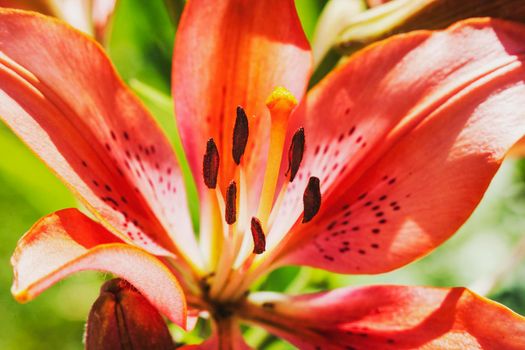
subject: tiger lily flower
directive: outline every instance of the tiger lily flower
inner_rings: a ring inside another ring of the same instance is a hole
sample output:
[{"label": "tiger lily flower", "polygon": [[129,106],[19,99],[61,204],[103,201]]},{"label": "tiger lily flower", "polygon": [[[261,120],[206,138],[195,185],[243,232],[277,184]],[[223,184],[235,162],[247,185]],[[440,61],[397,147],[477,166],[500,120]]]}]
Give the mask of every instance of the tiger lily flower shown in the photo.
[{"label": "tiger lily flower", "polygon": [[292,0],[273,0],[252,2],[191,0],[186,5],[177,34],[173,64],[173,91],[176,116],[183,143],[198,189],[200,204],[198,236],[191,222],[181,171],[167,139],[145,109],[122,82],[100,47],[86,36],[53,19],[22,11],[0,10],[0,117],[71,189],[94,216],[90,217],[71,207],[42,218],[20,240],[12,259],[15,277],[12,292],[19,301],[28,301],[61,279],[77,271],[91,269],[113,273],[128,282],[169,320],[184,328],[188,313],[207,312],[213,323],[213,334],[205,343],[187,348],[246,349],[238,324],[242,322],[261,327],[303,349],[389,349],[418,348],[521,349],[525,347],[525,319],[502,306],[460,288],[447,289],[400,286],[351,287],[301,296],[249,292],[253,282],[279,266],[295,264],[349,274],[376,274],[396,269],[428,253],[450,237],[472,213],[509,148],[525,134],[525,70],[522,61],[525,50],[525,27],[504,21],[481,19],[462,21],[443,31],[420,31],[390,38],[362,51],[329,75],[304,97],[311,68],[311,53]]}]

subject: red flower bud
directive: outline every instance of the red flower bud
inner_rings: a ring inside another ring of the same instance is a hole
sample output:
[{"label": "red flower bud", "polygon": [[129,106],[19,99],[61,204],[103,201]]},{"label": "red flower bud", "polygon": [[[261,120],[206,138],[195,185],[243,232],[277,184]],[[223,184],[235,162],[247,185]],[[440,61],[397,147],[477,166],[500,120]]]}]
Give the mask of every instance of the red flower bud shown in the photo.
[{"label": "red flower bud", "polygon": [[157,310],[132,286],[127,282],[118,278],[106,282],[101,288],[100,295],[93,305],[88,318],[86,333],[85,346],[87,350],[102,350],[119,349],[126,350],[137,349],[170,350],[174,349],[174,344],[166,324],[164,320]]}]

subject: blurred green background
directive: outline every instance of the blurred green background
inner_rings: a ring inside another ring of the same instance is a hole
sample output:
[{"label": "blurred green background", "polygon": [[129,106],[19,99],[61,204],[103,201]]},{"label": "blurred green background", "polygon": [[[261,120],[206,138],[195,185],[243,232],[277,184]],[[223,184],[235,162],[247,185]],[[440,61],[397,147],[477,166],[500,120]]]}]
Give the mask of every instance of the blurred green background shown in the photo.
[{"label": "blurred green background", "polygon": [[[525,161],[511,159],[506,162],[494,180],[482,203],[471,218],[455,236],[430,255],[408,266],[388,274],[372,276],[343,276],[307,268],[287,267],[274,272],[259,285],[261,289],[296,293],[351,285],[387,283],[438,286],[468,286],[508,306],[519,313],[525,314],[525,264],[520,257],[525,254]],[[101,281],[109,277],[94,273],[81,273],[58,284],[27,305],[17,304],[9,293],[12,275],[9,259],[19,237],[40,217],[59,209],[76,205],[76,201],[65,188],[29,150],[2,125],[0,129],[0,277],[0,349],[82,349],[84,322],[91,304],[97,296]],[[169,93],[172,46],[181,3],[172,0],[169,12],[161,0],[150,1],[146,7],[140,0],[121,0],[117,8],[107,51],[124,78],[149,107],[172,140],[179,157],[183,158],[172,114]],[[298,0],[297,5],[306,31],[310,39],[324,1],[310,0]],[[287,349],[291,347],[255,330],[248,330],[250,343],[258,348]],[[198,339],[198,331],[184,339],[194,341]]]}]

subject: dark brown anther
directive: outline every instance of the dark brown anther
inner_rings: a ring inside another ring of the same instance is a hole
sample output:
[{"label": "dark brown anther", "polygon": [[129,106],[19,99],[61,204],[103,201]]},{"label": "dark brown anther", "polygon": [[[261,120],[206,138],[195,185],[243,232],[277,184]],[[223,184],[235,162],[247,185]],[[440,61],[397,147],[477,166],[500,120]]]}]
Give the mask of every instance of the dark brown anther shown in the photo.
[{"label": "dark brown anther", "polygon": [[305,144],[305,137],[303,128],[299,128],[293,136],[289,150],[288,155],[289,165],[286,174],[290,173],[290,182],[294,182],[293,181],[296,175],[300,166],[303,156]]},{"label": "dark brown anther", "polygon": [[254,243],[254,247],[253,252],[255,254],[262,254],[265,250],[266,241],[265,239],[265,235],[263,231],[261,223],[256,217],[252,217],[251,222],[251,231]]},{"label": "dark brown anther", "polygon": [[236,202],[237,192],[236,183],[235,181],[231,181],[227,189],[226,196],[225,221],[226,219],[227,224],[230,225],[234,224],[236,220]]},{"label": "dark brown anther", "polygon": [[312,219],[318,212],[320,208],[321,204],[320,179],[316,177],[310,177],[307,186],[303,195],[303,203],[304,211],[302,223],[306,223],[312,220]]},{"label": "dark brown anther", "polygon": [[207,187],[211,189],[216,188],[217,182],[218,173],[219,165],[219,155],[218,150],[213,138],[210,138],[207,143],[206,150],[203,160],[203,175],[204,181]]},{"label": "dark brown anther", "polygon": [[234,127],[233,135],[232,150],[232,155],[235,163],[239,166],[242,155],[244,154],[248,139],[249,133],[248,119],[246,113],[242,107],[238,106],[236,113],[236,119]]}]

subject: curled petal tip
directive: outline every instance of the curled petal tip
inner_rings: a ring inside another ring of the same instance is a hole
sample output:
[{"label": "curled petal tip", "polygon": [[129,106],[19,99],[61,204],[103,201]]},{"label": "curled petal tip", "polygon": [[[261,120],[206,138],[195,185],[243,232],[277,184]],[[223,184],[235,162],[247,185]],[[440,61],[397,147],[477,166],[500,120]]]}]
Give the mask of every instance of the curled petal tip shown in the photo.
[{"label": "curled petal tip", "polygon": [[22,290],[18,291],[19,290],[12,289],[11,291],[14,298],[17,302],[22,303],[26,303],[33,299],[32,298],[27,290],[27,289]]}]

